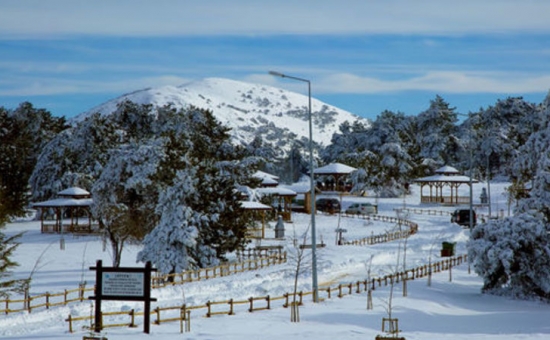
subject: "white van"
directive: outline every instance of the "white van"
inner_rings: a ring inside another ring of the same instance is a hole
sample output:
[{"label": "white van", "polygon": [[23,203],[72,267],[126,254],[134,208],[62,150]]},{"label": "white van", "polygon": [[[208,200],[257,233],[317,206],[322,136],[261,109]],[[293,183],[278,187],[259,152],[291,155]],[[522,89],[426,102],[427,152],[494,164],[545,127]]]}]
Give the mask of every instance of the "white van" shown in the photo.
[{"label": "white van", "polygon": [[377,214],[377,206],[370,203],[354,203],[348,207],[345,211],[346,214],[360,214],[364,215]]}]

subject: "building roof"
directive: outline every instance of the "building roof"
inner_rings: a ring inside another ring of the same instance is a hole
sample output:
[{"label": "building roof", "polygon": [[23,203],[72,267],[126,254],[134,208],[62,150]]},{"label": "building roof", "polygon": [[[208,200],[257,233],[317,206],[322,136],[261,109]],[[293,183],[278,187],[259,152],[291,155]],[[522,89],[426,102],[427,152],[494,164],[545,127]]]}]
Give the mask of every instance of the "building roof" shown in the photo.
[{"label": "building roof", "polygon": [[58,194],[59,198],[49,200],[32,204],[33,207],[88,207],[92,205],[93,201],[89,192],[81,188],[77,187],[73,187],[62,190]]},{"label": "building roof", "polygon": [[73,187],[65,189],[59,192],[58,191],[58,196],[67,197],[77,197],[79,196],[84,197],[88,197],[91,195],[90,192],[78,187]]},{"label": "building roof", "polygon": [[251,176],[257,178],[262,180],[261,186],[274,186],[278,185],[279,177],[262,171],[257,171]]},{"label": "building roof", "polygon": [[450,175],[459,174],[459,172],[456,168],[449,166],[443,166],[435,171],[436,174],[445,174]]},{"label": "building roof", "polygon": [[357,169],[344,164],[338,163],[332,163],[322,167],[314,169],[313,173],[317,175],[324,175],[345,174],[349,174]]},{"label": "building roof", "polygon": [[36,203],[31,206],[36,207],[40,207],[44,208],[53,207],[87,207],[91,206],[93,202],[93,198],[79,198],[81,199],[73,198],[58,198],[50,200]]},{"label": "building roof", "polygon": [[271,210],[274,208],[273,207],[266,205],[263,204],[259,202],[249,201],[240,201],[241,207],[246,210]]},{"label": "building roof", "polygon": [[291,196],[293,197],[297,195],[295,191],[285,188],[279,186],[277,187],[272,187],[260,188],[256,189],[257,192],[262,195],[268,195],[287,196]]},{"label": "building roof", "polygon": [[[438,174],[434,175],[420,178],[414,180],[414,182],[419,183],[432,183],[436,182],[449,183],[469,183],[470,181],[470,177],[461,175],[445,175]],[[471,179],[473,183],[478,183],[479,181],[475,179]]]}]

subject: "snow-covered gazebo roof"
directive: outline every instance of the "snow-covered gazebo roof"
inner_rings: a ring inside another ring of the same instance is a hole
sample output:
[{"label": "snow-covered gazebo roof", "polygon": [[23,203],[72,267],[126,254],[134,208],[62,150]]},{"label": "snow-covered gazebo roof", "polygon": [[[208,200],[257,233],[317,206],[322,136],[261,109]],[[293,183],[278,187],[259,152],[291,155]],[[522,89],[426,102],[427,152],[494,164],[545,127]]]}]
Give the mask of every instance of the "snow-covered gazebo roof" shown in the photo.
[{"label": "snow-covered gazebo roof", "polygon": [[251,176],[261,180],[262,180],[261,186],[276,186],[278,185],[279,177],[262,171],[257,171]]},{"label": "snow-covered gazebo roof", "polygon": [[284,196],[288,196],[293,197],[297,195],[295,191],[279,186],[277,187],[272,187],[260,188],[256,189],[257,192],[262,195],[269,195]]},{"label": "snow-covered gazebo roof", "polygon": [[42,202],[35,203],[31,206],[38,208],[61,207],[88,207],[92,205],[93,201],[89,192],[81,188],[77,187],[72,187],[61,191],[56,194],[60,197]]},{"label": "snow-covered gazebo roof", "polygon": [[449,175],[456,175],[460,174],[458,170],[456,168],[449,166],[444,166],[436,170],[435,171],[436,174]]},{"label": "snow-covered gazebo roof", "polygon": [[92,196],[91,195],[88,191],[78,187],[71,187],[61,191],[56,194],[61,197],[71,197],[75,198],[80,197],[84,197],[88,198]]},{"label": "snow-covered gazebo roof", "polygon": [[332,163],[322,167],[314,169],[313,173],[316,175],[326,175],[349,174],[357,169],[344,164],[338,163]]},{"label": "snow-covered gazebo roof", "polygon": [[263,204],[259,202],[251,201],[240,201],[241,207],[246,210],[257,210],[255,211],[264,210],[271,210],[274,208],[273,207]]}]

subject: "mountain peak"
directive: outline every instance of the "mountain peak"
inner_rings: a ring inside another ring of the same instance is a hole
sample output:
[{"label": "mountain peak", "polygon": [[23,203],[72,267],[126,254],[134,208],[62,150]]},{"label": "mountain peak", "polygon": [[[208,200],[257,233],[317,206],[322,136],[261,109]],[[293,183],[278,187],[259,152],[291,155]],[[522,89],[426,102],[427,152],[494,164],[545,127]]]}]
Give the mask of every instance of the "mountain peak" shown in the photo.
[{"label": "mountain peak", "polygon": [[[148,88],[123,95],[98,106],[76,117],[75,121],[83,120],[92,113],[111,114],[120,102],[127,100],[140,104],[151,104],[157,106],[162,106],[170,104],[177,108],[183,108],[191,105],[200,108],[211,110],[219,121],[232,129],[233,138],[237,141],[249,143],[256,135],[260,135],[271,142],[277,143],[276,138],[296,139],[309,138],[308,107],[308,96],[262,84],[256,84],[221,78],[205,78],[177,86],[166,86],[155,88]],[[329,145],[333,133],[338,131],[338,127],[345,121],[353,122],[357,120],[367,122],[365,119],[312,98],[313,138],[318,144]],[[279,132],[273,133],[273,128]]]}]

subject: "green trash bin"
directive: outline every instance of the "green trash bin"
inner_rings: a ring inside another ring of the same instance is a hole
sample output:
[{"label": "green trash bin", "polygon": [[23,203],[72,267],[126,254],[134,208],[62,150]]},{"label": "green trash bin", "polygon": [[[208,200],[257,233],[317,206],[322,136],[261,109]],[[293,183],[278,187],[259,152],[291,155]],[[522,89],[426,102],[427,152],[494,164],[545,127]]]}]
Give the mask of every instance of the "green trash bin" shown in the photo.
[{"label": "green trash bin", "polygon": [[444,257],[454,256],[455,254],[455,248],[456,242],[442,242],[441,256]]}]

